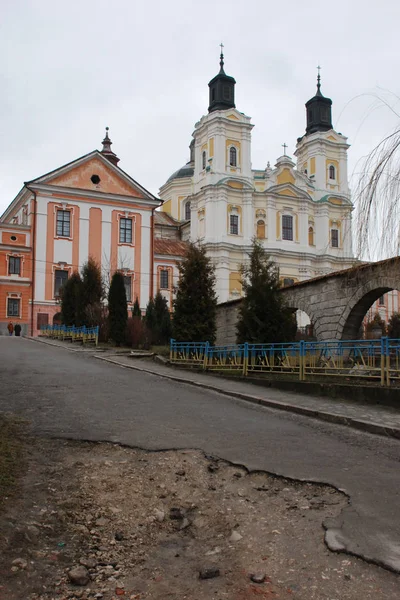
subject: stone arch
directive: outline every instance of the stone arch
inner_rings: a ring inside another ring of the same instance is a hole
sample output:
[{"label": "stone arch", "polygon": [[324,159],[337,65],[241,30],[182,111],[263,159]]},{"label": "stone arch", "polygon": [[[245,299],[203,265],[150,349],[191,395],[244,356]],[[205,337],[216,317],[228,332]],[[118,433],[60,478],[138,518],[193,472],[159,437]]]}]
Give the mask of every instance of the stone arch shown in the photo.
[{"label": "stone arch", "polygon": [[288,293],[287,288],[282,288],[286,290],[285,291],[284,295],[287,307],[293,312],[295,312],[298,310],[302,311],[308,315],[313,326],[314,331],[318,340],[318,317],[310,305],[309,299],[306,297],[300,297],[295,293]]},{"label": "stone arch", "polygon": [[400,288],[400,280],[395,277],[378,277],[366,281],[353,295],[348,301],[346,306],[338,322],[337,339],[357,339],[357,335],[362,323],[364,317],[368,310],[377,299],[381,296],[392,290],[396,290]]}]

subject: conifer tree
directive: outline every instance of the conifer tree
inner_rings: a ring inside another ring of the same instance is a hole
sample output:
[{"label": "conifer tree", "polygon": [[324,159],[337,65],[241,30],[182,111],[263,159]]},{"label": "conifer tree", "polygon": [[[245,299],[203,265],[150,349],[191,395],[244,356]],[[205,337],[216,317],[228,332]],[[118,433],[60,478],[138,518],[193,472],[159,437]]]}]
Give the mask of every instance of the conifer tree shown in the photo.
[{"label": "conifer tree", "polygon": [[85,317],[85,325],[91,327],[98,324],[101,312],[102,302],[104,298],[104,288],[100,268],[96,261],[90,256],[88,260],[84,265],[82,269],[82,307]]},{"label": "conifer tree", "polygon": [[112,277],[108,295],[109,327],[110,338],[115,341],[116,345],[120,346],[125,339],[128,315],[127,308],[127,303],[124,279],[123,275],[119,272],[115,272]]},{"label": "conifer tree", "polygon": [[60,290],[61,302],[61,313],[62,323],[67,326],[81,326],[83,318],[82,309],[82,281],[78,272],[74,271]]},{"label": "conifer tree", "polygon": [[151,331],[152,331],[154,327],[155,321],[154,306],[154,302],[153,298],[150,298],[148,303],[146,307],[146,311],[144,319],[146,325],[150,332]]},{"label": "conifer tree", "polygon": [[388,322],[387,333],[390,338],[399,339],[400,339],[400,313],[396,312],[392,314],[392,315]]},{"label": "conifer tree", "polygon": [[153,343],[158,344],[164,344],[168,343],[171,336],[171,323],[170,314],[167,301],[162,295],[160,291],[158,291],[154,300],[154,314],[153,337]]},{"label": "conifer tree", "polygon": [[132,316],[135,317],[141,317],[142,315],[139,303],[138,297],[136,297],[132,310]]},{"label": "conifer tree", "polygon": [[173,325],[173,337],[179,341],[208,341],[213,345],[216,335],[216,311],[217,299],[215,291],[215,270],[203,246],[191,243],[185,257],[179,266],[180,277],[178,282],[176,298],[174,302]]},{"label": "conifer tree", "polygon": [[279,278],[279,269],[271,259],[258,240],[254,239],[249,257],[249,263],[241,266],[241,272],[244,297],[240,305],[237,327],[237,343],[247,342],[260,343],[286,342],[294,339],[296,332],[296,323],[295,316],[285,304],[282,296],[279,292],[280,287]]}]

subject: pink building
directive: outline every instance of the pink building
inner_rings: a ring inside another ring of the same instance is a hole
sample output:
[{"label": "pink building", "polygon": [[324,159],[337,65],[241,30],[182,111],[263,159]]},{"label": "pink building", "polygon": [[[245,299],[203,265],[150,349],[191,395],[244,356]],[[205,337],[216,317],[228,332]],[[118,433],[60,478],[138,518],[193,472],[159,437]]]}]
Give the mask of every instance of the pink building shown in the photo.
[{"label": "pink building", "polygon": [[11,225],[20,227],[28,245],[32,247],[32,268],[27,283],[32,285],[33,292],[22,297],[21,313],[27,317],[29,334],[36,335],[41,325],[53,322],[53,318],[59,311],[59,289],[74,270],[79,270],[91,255],[98,263],[106,280],[116,269],[124,272],[129,307],[138,297],[141,308],[145,309],[147,302],[155,293],[154,286],[156,279],[153,256],[154,211],[162,202],[134,180],[118,166],[119,159],[112,150],[107,128],[102,151],[96,150],[25,184],[0,219],[1,229],[7,232]]}]

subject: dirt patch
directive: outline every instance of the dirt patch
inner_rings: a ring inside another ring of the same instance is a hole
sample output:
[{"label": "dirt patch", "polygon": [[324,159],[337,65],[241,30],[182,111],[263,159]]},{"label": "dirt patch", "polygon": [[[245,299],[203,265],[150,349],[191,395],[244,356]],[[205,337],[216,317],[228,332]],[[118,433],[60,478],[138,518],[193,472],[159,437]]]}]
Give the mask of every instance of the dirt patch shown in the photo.
[{"label": "dirt patch", "polygon": [[[27,446],[26,469],[17,498],[7,502],[0,517],[0,600],[99,599],[209,600],[213,599],[244,600],[252,598],[268,599],[331,600],[394,600],[398,598],[399,579],[396,575],[352,557],[331,553],[324,544],[323,520],[337,515],[347,503],[347,498],[330,487],[295,483],[260,473],[252,473],[190,450],[153,453],[111,445],[34,439]],[[71,576],[79,585],[72,584],[68,575],[73,568]],[[251,580],[251,575],[259,576],[259,584]]]},{"label": "dirt patch", "polygon": [[22,423],[11,417],[0,415],[0,510],[2,505],[16,490],[17,477],[21,470],[22,464],[22,450],[23,430]]}]

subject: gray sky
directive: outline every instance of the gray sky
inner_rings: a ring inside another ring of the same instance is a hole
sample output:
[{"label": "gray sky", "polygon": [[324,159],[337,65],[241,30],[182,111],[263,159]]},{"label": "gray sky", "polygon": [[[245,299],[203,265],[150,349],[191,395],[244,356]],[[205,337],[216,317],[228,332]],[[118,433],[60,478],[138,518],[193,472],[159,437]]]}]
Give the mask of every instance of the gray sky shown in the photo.
[{"label": "gray sky", "polygon": [[261,0],[200,1],[180,0],[139,2],[124,0],[71,0],[67,3],[50,0],[14,0],[3,3],[0,27],[0,81],[2,93],[0,99],[1,145],[0,176],[0,213],[4,210],[25,181],[39,176],[101,146],[105,125],[109,126],[114,150],[121,159],[120,166],[154,194],[170,174],[188,160],[188,147],[195,122],[208,110],[208,82],[219,70],[219,42],[225,44],[225,71],[236,78],[236,107],[253,119],[252,168],[265,168],[268,159],[273,164],[282,151],[282,143],[287,142],[289,155],[293,154],[297,137],[303,135],[305,127],[305,102],[315,93],[316,65],[322,65],[322,92],[333,99],[333,120],[336,130],[350,137],[350,172],[357,169],[357,161],[397,124],[399,118],[375,99],[379,96],[400,111],[399,89],[400,55],[398,48],[399,2],[383,0],[369,8],[365,0],[341,0],[328,4],[313,0],[272,3]]}]

